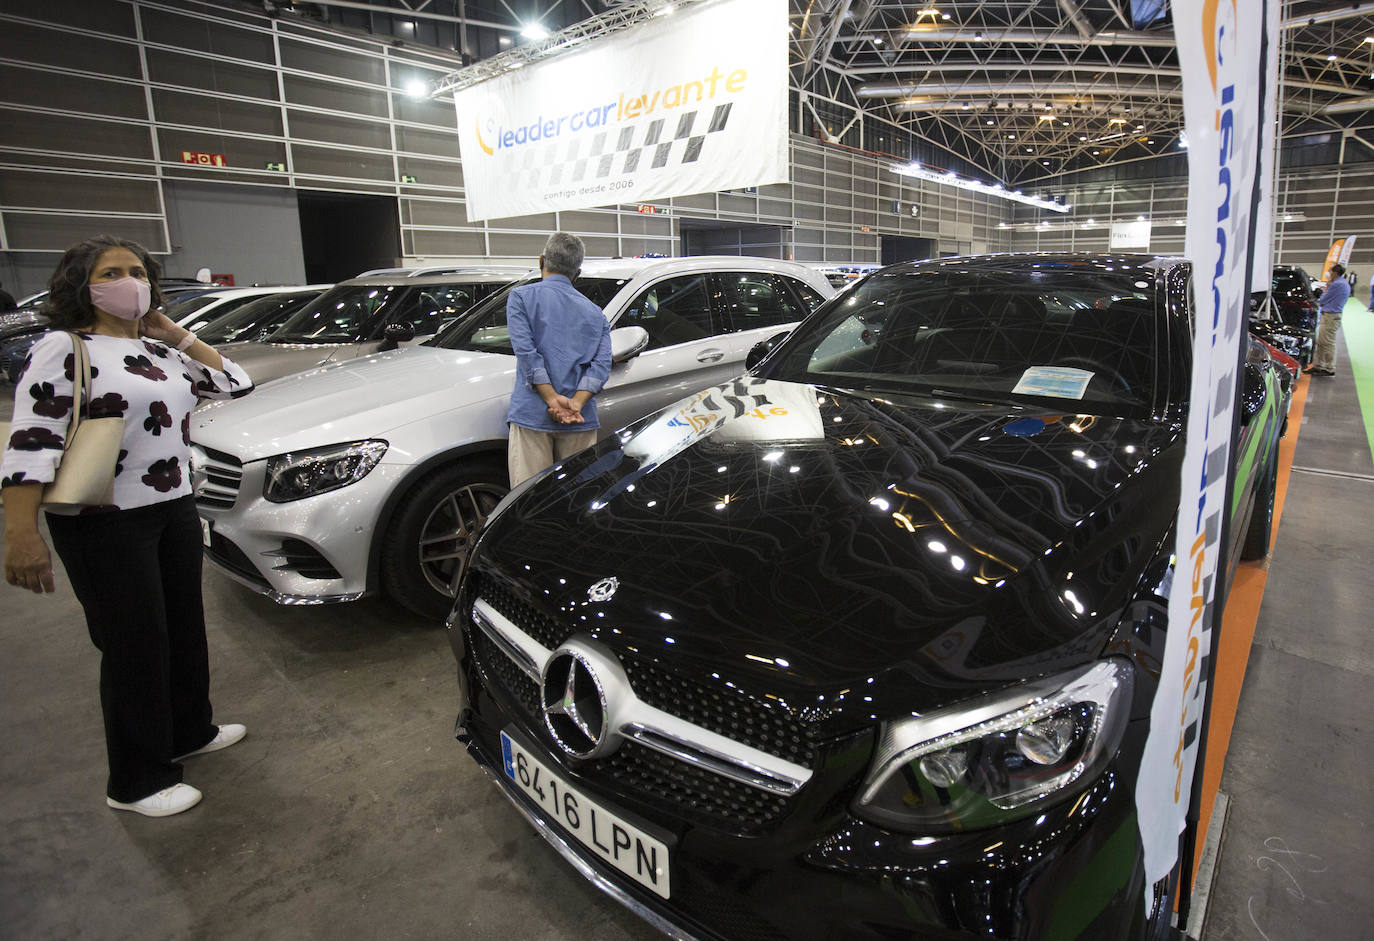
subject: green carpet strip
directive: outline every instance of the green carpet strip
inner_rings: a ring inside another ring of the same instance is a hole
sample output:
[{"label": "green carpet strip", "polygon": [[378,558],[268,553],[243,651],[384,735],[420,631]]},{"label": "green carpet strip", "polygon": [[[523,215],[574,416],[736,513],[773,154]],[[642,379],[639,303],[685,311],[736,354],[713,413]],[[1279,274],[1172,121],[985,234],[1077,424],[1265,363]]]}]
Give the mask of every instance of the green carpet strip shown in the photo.
[{"label": "green carpet strip", "polygon": [[1352,297],[1345,305],[1342,315],[1342,330],[1344,334],[1349,359],[1372,458],[1374,458],[1374,314],[1359,300]]}]

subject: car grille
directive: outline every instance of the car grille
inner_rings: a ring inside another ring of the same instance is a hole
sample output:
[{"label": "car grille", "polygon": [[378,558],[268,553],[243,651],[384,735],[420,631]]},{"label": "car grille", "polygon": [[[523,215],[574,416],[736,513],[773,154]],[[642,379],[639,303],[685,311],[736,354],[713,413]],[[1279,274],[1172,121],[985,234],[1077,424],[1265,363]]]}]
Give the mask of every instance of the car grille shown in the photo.
[{"label": "car grille", "polygon": [[204,481],[196,490],[195,497],[197,505],[209,508],[222,509],[232,508],[236,501],[243,477],[242,464],[235,456],[202,447],[201,451],[205,456]]},{"label": "car grille", "polygon": [[[746,834],[762,830],[785,814],[791,799],[750,786],[628,740],[610,757],[576,765],[577,774],[610,789],[628,791],[656,804],[666,804],[680,815],[697,823]],[[767,706],[744,694],[711,689],[669,673],[656,666],[622,657],[621,661],[639,698],[694,724],[808,767],[813,766],[816,751],[805,729],[781,708]],[[480,597],[547,649],[557,648],[571,632],[524,600],[499,580],[474,572],[466,593],[467,603]],[[473,656],[489,683],[505,691],[538,728],[541,724],[538,683],[516,665],[482,630],[471,630]]]}]

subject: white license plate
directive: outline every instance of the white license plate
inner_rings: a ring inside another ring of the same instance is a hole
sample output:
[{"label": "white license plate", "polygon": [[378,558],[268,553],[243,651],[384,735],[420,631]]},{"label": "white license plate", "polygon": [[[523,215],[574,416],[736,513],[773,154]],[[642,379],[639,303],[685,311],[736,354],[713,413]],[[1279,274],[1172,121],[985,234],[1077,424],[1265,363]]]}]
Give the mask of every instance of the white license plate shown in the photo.
[{"label": "white license plate", "polygon": [[579,792],[553,773],[506,733],[501,732],[503,769],[506,776],[570,834],[614,868],[665,899],[670,898],[669,855],[666,845]]},{"label": "white license plate", "polygon": [[211,523],[204,518],[200,518],[202,540],[204,547],[210,547],[212,542],[211,535]]}]

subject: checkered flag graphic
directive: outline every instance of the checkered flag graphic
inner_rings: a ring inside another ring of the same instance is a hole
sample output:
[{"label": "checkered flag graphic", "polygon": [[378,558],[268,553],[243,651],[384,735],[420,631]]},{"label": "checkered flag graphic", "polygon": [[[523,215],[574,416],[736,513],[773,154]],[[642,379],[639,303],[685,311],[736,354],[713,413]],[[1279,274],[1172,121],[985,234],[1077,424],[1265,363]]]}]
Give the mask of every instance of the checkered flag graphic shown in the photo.
[{"label": "checkered flag graphic", "polygon": [[725,103],[714,107],[706,124],[703,109],[683,113],[676,118],[654,118],[646,123],[591,131],[566,140],[528,148],[515,181],[531,187],[569,185],[636,173],[644,169],[660,169],[698,161],[709,136],[727,127],[733,103]]}]

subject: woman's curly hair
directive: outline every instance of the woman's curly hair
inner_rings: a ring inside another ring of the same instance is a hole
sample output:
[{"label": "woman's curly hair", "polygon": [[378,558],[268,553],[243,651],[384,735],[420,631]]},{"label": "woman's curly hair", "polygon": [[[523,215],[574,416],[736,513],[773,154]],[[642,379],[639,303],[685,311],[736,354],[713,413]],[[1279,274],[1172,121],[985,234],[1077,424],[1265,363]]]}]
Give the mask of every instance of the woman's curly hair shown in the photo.
[{"label": "woman's curly hair", "polygon": [[101,255],[108,250],[118,248],[126,249],[138,256],[147,273],[152,295],[151,308],[163,306],[164,298],[158,284],[161,273],[160,265],[144,247],[133,241],[109,235],[99,235],[68,247],[48,282],[49,294],[42,306],[42,311],[49,319],[54,327],[61,329],[74,329],[92,326],[96,321],[96,315],[90,299],[89,283],[93,268]]}]

